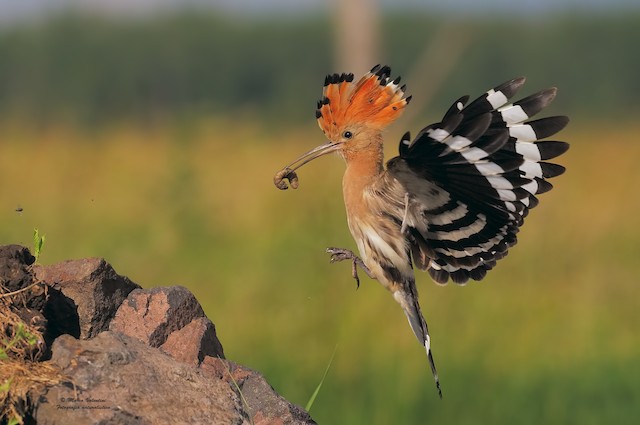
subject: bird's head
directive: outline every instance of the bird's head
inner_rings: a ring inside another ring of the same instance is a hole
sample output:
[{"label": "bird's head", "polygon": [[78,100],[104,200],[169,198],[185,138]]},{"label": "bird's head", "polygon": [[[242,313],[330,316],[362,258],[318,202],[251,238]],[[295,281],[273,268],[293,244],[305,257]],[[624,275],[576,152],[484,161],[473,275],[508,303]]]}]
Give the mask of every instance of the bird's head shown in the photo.
[{"label": "bird's head", "polygon": [[289,170],[293,173],[298,168],[316,158],[332,152],[338,152],[348,161],[358,153],[373,147],[379,147],[381,142],[380,135],[383,129],[399,117],[410,100],[411,96],[405,98],[404,86],[399,85],[400,77],[391,80],[389,67],[376,65],[355,84],[353,74],[329,74],[325,79],[322,99],[318,101],[316,115],[319,126],[329,141],[307,152],[283,170]]},{"label": "bird's head", "polygon": [[391,80],[389,67],[377,65],[357,82],[353,84],[353,74],[338,74],[328,75],[325,79],[322,99],[317,103],[316,118],[321,129],[330,142],[340,147],[337,151],[346,151],[362,148],[386,127],[400,116],[411,97],[404,98],[404,86],[399,86],[400,77]]}]

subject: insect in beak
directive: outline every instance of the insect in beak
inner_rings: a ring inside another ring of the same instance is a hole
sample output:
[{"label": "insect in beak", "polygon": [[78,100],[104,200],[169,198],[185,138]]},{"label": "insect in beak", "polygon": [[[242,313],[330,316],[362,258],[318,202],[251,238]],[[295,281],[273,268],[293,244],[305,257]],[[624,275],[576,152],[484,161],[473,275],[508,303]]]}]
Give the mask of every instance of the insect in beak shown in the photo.
[{"label": "insect in beak", "polygon": [[[307,163],[319,157],[338,150],[342,144],[342,142],[331,142],[316,147],[302,155],[290,164],[283,168],[274,175],[274,183],[277,188],[281,190],[286,190],[290,185],[293,189],[297,189],[298,185],[298,177],[295,171]],[[285,180],[289,180],[289,185]]]}]

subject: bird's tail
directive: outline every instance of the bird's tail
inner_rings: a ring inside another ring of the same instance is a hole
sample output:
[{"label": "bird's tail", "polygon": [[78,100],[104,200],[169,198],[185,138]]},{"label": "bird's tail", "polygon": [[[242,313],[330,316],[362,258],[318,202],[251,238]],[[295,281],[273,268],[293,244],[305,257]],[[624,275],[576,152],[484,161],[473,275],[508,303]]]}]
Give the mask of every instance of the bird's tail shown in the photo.
[{"label": "bird's tail", "polygon": [[424,345],[428,359],[438,392],[439,397],[442,398],[442,393],[438,376],[431,349],[431,342],[426,321],[422,314],[414,288],[407,288],[410,290],[399,290],[394,293],[394,297],[401,306],[417,339]]}]

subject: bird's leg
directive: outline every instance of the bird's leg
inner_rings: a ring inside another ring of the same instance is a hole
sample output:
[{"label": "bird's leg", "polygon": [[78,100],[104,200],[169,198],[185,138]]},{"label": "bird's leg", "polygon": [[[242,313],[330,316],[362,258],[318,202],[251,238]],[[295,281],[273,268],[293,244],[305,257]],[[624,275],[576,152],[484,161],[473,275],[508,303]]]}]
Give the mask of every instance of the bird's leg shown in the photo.
[{"label": "bird's leg", "polygon": [[408,217],[409,208],[410,202],[410,197],[408,192],[406,192],[404,197],[404,201],[405,205],[403,219],[401,226],[401,232],[403,235],[407,233],[408,225],[407,221]]},{"label": "bird's leg", "polygon": [[355,255],[352,251],[346,249],[330,247],[326,251],[331,255],[330,262],[338,262],[346,260],[352,260],[352,277],[356,280],[358,289],[359,288],[360,282],[359,277],[357,271],[357,267],[360,267],[370,278],[374,279],[374,277],[369,269],[359,257]]}]

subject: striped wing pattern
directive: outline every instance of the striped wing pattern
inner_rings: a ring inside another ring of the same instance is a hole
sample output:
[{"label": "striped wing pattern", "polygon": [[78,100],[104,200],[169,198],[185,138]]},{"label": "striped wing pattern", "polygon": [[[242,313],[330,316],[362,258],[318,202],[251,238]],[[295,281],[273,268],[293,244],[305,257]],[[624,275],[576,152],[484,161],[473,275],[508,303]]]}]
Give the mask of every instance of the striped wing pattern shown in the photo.
[{"label": "striped wing pattern", "polygon": [[399,156],[388,162],[388,171],[406,188],[405,223],[415,265],[422,270],[426,269],[437,283],[445,283],[450,279],[459,284],[482,279],[516,242],[516,235],[530,209],[538,204],[537,196],[553,188],[547,180],[563,173],[564,167],[546,161],[564,153],[569,147],[567,143],[556,141],[540,141],[560,131],[568,122],[568,117],[558,116],[529,120],[554,100],[556,88],[547,89],[513,103],[508,103],[525,82],[525,78],[517,78],[491,89],[467,105],[468,97],[462,97],[453,104],[440,122],[426,127],[412,141],[408,132],[400,141]]}]

